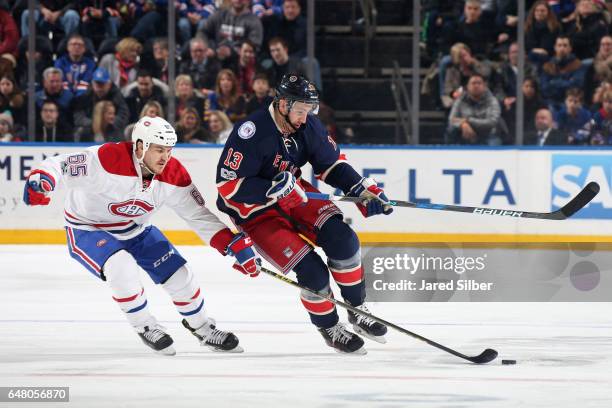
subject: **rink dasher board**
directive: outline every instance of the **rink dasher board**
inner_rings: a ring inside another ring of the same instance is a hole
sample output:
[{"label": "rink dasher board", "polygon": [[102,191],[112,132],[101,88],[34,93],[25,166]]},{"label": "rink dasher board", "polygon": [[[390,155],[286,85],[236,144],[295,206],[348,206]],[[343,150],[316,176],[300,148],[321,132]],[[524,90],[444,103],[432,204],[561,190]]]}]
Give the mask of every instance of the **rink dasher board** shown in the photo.
[{"label": "rink dasher board", "polygon": [[[553,211],[562,206],[589,181],[597,181],[603,189],[592,202],[571,219],[562,221],[524,220],[482,215],[442,213],[416,209],[397,209],[392,216],[366,219],[349,203],[338,203],[346,218],[365,242],[440,241],[478,241],[483,242],[510,241],[537,242],[612,241],[609,235],[612,225],[612,195],[609,178],[612,174],[612,149],[602,148],[520,148],[497,148],[399,147],[386,146],[364,147],[343,146],[342,150],[356,170],[382,184],[388,196],[394,199],[411,201],[428,200],[433,203],[439,203],[533,211]],[[62,236],[63,216],[63,191],[60,186],[49,207],[26,207],[21,200],[25,175],[44,158],[55,154],[77,152],[86,148],[86,144],[9,143],[0,146],[0,243],[12,243],[18,232],[22,240],[33,243],[54,243]],[[206,200],[208,207],[229,223],[227,217],[216,210],[216,195],[215,174],[222,147],[217,145],[180,145],[172,152],[184,165]],[[195,234],[189,232],[186,224],[168,208],[162,208],[154,219],[155,224],[184,243],[198,243]],[[303,177],[325,192],[333,193],[334,189],[315,179],[309,166],[304,166]]]}]

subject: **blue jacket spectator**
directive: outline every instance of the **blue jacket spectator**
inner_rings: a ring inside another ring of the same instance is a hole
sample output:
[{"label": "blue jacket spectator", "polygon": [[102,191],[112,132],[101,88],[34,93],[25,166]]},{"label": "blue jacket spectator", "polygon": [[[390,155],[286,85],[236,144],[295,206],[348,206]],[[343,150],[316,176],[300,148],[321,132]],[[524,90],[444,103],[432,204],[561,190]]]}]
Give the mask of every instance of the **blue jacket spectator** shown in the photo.
[{"label": "blue jacket spectator", "polygon": [[252,11],[256,16],[261,18],[266,16],[277,15],[281,15],[284,0],[254,0],[253,2]]},{"label": "blue jacket spectator", "polygon": [[193,33],[203,29],[205,21],[216,11],[215,0],[179,0],[177,6],[177,11],[179,19],[178,24],[178,28],[181,41],[183,44],[189,41],[193,37]]},{"label": "blue jacket spectator", "polygon": [[37,92],[36,93],[36,105],[39,112],[44,101],[50,100],[55,102],[60,107],[60,120],[72,121],[71,104],[74,97],[70,90],[63,88],[63,76],[62,71],[54,67],[47,67],[43,73],[43,89]]},{"label": "blue jacket spectator", "polygon": [[588,143],[588,132],[580,131],[588,124],[591,119],[591,112],[582,106],[583,92],[577,88],[572,88],[567,91],[564,105],[555,113],[554,117],[557,124],[557,129],[565,135],[571,143],[580,144]]},{"label": "blue jacket spectator", "polygon": [[67,52],[55,61],[54,66],[62,71],[64,80],[64,87],[71,91],[74,96],[80,95],[86,92],[91,82],[94,71],[96,67],[95,61],[90,57],[85,55],[86,44],[81,35],[77,34],[72,34],[69,39],[67,46]]}]

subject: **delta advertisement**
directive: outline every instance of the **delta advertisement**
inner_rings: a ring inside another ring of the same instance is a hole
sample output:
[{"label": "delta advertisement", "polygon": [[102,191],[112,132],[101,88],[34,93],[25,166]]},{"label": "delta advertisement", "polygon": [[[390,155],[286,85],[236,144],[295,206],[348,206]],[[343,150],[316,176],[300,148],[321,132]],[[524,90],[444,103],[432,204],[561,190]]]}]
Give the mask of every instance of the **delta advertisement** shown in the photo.
[{"label": "delta advertisement", "polygon": [[[578,237],[604,241],[612,229],[612,198],[610,188],[612,173],[612,149],[487,149],[443,148],[343,147],[349,162],[365,176],[376,178],[391,199],[417,202],[498,208],[511,210],[549,212],[560,208],[573,197],[590,181],[596,181],[602,189],[592,202],[570,219],[562,221],[533,220],[407,208],[397,208],[392,215],[364,219],[352,203],[336,203],[344,211],[346,219],[358,232],[374,241],[389,236],[395,238],[422,236],[434,237],[438,234],[485,234],[489,237],[498,234],[521,234],[572,239]],[[62,230],[62,210],[63,192],[60,184],[49,207],[27,207],[22,203],[23,185],[28,172],[47,156],[84,150],[87,145],[35,144],[4,144],[0,148],[0,231],[30,230]],[[215,210],[216,190],[215,180],[216,166],[222,150],[221,146],[189,146],[176,146],[173,153],[187,168],[210,208]],[[163,208],[153,221],[163,230],[188,230],[186,224],[169,209]],[[308,167],[302,176],[325,192],[341,193],[317,180]],[[226,222],[231,221],[219,214]]]}]

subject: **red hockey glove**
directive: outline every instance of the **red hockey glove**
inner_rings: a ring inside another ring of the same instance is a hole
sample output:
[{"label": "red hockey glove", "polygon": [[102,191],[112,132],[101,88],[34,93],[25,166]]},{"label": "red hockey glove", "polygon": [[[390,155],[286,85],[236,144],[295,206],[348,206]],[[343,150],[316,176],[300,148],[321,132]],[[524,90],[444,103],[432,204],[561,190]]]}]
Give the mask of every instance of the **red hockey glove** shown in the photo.
[{"label": "red hockey glove", "polygon": [[290,172],[285,171],[276,175],[272,181],[273,183],[266,193],[267,196],[276,200],[281,209],[286,212],[290,211],[293,208],[304,204],[308,201],[305,192],[299,183]]},{"label": "red hockey glove", "polygon": [[252,247],[253,245],[251,238],[242,233],[238,233],[232,239],[227,248],[227,254],[236,257],[237,260],[233,266],[233,268],[248,276],[253,277],[258,276],[260,272],[261,260],[256,254]]},{"label": "red hockey glove", "polygon": [[26,205],[47,205],[50,203],[50,199],[47,195],[54,190],[55,182],[51,175],[41,170],[33,170],[29,175],[26,181],[24,188],[23,200]]},{"label": "red hockey glove", "polygon": [[370,178],[362,178],[359,183],[356,184],[348,191],[347,196],[364,198],[362,202],[357,204],[357,206],[365,218],[373,215],[382,214],[380,213],[387,215],[392,213],[393,209],[383,190],[379,187],[374,179]]}]

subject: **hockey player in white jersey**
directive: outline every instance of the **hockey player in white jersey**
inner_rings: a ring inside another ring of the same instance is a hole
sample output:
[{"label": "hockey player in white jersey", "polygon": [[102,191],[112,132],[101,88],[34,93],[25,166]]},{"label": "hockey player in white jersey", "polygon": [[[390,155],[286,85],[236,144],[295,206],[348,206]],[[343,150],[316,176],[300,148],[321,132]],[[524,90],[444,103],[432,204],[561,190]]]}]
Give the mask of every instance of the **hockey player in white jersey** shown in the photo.
[{"label": "hockey player in white jersey", "polygon": [[64,212],[69,254],[89,271],[108,284],[114,300],[119,306],[144,343],[159,353],[173,355],[172,339],[157,322],[147,306],[146,295],[139,277],[139,267],[145,270],[154,282],[161,285],[170,296],[179,313],[183,316],[183,325],[204,345],[218,351],[242,352],[238,339],[233,333],[220,330],[205,311],[203,294],[185,260],[161,232],[149,222],[152,216],[164,203],[169,206],[190,225],[202,239],[224,255],[236,256],[235,268],[253,273],[259,270],[260,260],[253,250],[250,238],[242,233],[235,234],[205,207],[204,200],[185,169],[170,153],[177,140],[175,129],[162,118],[144,117],[134,126],[131,142],[109,143],[88,148],[81,152],[49,157],[29,174],[24,190],[24,202],[28,205],[47,205],[50,201],[49,193],[62,184],[67,190]]}]

